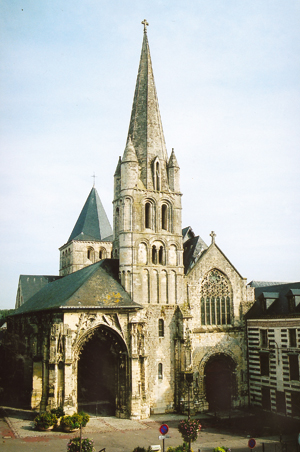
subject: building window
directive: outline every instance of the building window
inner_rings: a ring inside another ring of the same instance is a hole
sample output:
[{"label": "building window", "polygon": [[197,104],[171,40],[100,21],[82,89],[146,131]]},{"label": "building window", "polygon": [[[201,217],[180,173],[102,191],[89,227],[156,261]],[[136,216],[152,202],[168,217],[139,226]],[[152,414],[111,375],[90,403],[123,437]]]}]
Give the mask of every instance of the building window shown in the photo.
[{"label": "building window", "polygon": [[159,255],[159,260],[158,260],[161,265],[163,264],[164,251],[163,246],[160,246],[159,248],[158,257]]},{"label": "building window", "polygon": [[165,204],[163,204],[161,208],[161,228],[164,230],[168,230],[168,206]]},{"label": "building window", "polygon": [[227,277],[217,269],[214,269],[205,276],[201,284],[201,301],[200,305],[201,315],[201,325],[222,325],[231,324],[232,298],[232,292],[231,285]]},{"label": "building window", "polygon": [[164,265],[165,259],[165,254],[164,247],[163,245],[159,245],[159,243],[158,241],[156,245],[155,243],[152,247],[152,263],[156,265],[157,264]]},{"label": "building window", "polygon": [[291,392],[291,400],[292,416],[295,416],[300,417],[300,392]]},{"label": "building window", "polygon": [[286,408],[285,393],[281,391],[276,391],[276,409],[277,413],[280,413],[285,414],[286,412]]},{"label": "building window", "polygon": [[289,331],[289,347],[297,347],[297,342],[296,329],[291,329],[287,330]]},{"label": "building window", "polygon": [[106,250],[104,249],[100,249],[99,253],[99,257],[100,261],[101,259],[105,259],[106,257]]},{"label": "building window", "polygon": [[264,385],[261,389],[262,405],[262,409],[270,411],[271,409],[271,403],[270,388],[268,387],[264,387]]},{"label": "building window", "polygon": [[94,249],[92,248],[88,248],[87,251],[87,259],[93,262],[94,262]]},{"label": "building window", "polygon": [[154,180],[154,190],[160,191],[159,190],[161,189],[161,185],[160,180],[161,180],[160,169],[160,164],[158,158],[156,158],[153,164]]},{"label": "building window", "polygon": [[158,366],[158,379],[163,379],[163,367],[162,363],[159,363]]},{"label": "building window", "polygon": [[298,355],[289,355],[289,366],[290,380],[294,380],[299,381],[299,368]]},{"label": "building window", "polygon": [[145,228],[150,229],[151,229],[151,205],[148,201],[145,205]]},{"label": "building window", "polygon": [[159,333],[159,337],[164,337],[164,321],[163,319],[159,319],[158,324]]},{"label": "building window", "polygon": [[260,355],[260,364],[261,376],[269,376],[269,354],[267,353],[263,353],[261,354]]},{"label": "building window", "polygon": [[266,329],[261,329],[260,332],[260,346],[263,348],[267,348],[268,346],[268,330]]},{"label": "building window", "polygon": [[120,219],[120,212],[119,207],[116,207],[115,214],[114,222],[115,224],[115,234],[114,234],[116,238],[118,237],[120,224],[119,225]]}]

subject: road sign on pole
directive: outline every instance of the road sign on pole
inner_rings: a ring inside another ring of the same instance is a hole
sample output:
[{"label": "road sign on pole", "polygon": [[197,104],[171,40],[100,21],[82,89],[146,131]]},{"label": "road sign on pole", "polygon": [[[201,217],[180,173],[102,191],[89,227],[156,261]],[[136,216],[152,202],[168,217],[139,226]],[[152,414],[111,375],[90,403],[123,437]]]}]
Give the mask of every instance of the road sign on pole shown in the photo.
[{"label": "road sign on pole", "polygon": [[169,429],[169,428],[167,424],[162,424],[159,429],[159,430],[162,435],[166,435],[168,433]]},{"label": "road sign on pole", "polygon": [[248,447],[251,449],[253,449],[256,445],[256,440],[254,438],[250,438],[252,439],[249,439],[248,443]]}]

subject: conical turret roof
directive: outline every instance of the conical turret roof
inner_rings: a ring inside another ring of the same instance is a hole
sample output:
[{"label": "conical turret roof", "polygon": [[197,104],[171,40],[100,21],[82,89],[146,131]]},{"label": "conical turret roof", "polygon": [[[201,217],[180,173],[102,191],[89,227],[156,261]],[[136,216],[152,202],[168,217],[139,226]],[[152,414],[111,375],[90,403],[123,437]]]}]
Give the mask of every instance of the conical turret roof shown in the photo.
[{"label": "conical turret roof", "polygon": [[135,150],[130,136],[129,137],[129,138],[126,146],[124,152],[122,159],[122,163],[129,162],[138,162]]},{"label": "conical turret roof", "polygon": [[144,25],[144,34],[141,54],[137,79],[127,140],[128,142],[130,136],[136,153],[141,169],[141,180],[147,188],[151,188],[152,181],[151,172],[151,165],[155,157],[167,162],[167,154],[161,119],[154,78],[147,35],[145,23]]},{"label": "conical turret roof", "polygon": [[68,240],[69,243],[72,240],[83,240],[102,241],[109,238],[113,234],[112,229],[96,189],[93,186],[75,225],[71,234]]}]

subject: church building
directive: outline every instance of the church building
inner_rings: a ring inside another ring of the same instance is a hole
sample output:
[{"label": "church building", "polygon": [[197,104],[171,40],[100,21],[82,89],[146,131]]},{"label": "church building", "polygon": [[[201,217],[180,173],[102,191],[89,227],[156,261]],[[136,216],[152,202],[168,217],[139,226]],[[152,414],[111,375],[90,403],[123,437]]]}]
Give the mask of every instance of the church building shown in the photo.
[{"label": "church building", "polygon": [[192,412],[227,410],[247,406],[247,364],[244,315],[254,301],[254,291],[217,245],[214,231],[207,245],[189,226],[183,228],[180,183],[180,169],[174,150],[167,154],[152,67],[147,32],[147,22],[143,20],[144,30],[142,47],[129,127],[124,153],[115,163],[112,230],[95,186],[90,192],[69,239],[60,248],[59,276],[20,276],[15,314],[8,319],[8,334],[15,353],[11,355],[9,364],[18,368],[18,380],[24,406],[37,410],[48,410],[61,405],[68,415],[82,409],[91,414],[111,414],[121,418],[146,419],[153,413],[187,412],[189,399]]}]

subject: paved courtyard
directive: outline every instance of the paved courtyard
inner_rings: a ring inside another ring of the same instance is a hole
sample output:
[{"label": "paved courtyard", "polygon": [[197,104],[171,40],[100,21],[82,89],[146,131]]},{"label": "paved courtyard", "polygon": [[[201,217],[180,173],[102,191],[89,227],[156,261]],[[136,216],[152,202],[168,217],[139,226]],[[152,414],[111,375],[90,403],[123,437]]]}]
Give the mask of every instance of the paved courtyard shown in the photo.
[{"label": "paved courtyard", "polygon": [[[91,417],[90,421],[83,430],[83,436],[93,438],[96,452],[106,447],[106,452],[117,452],[121,451],[132,452],[135,446],[147,447],[151,445],[160,445],[163,451],[163,442],[159,438],[159,428],[162,423],[168,423],[170,438],[165,439],[165,452],[169,446],[177,446],[183,442],[177,428],[179,421],[184,416],[175,414],[168,415],[156,415],[144,421],[129,420],[112,417]],[[0,446],[0,451],[31,451],[35,452],[39,451],[67,452],[67,441],[75,434],[67,434],[59,431],[41,432],[35,430],[33,420],[35,414],[29,411],[6,408],[2,410],[2,416],[0,420],[1,439]],[[234,434],[234,419],[240,415],[237,411],[232,418],[233,429],[229,432],[212,425],[210,417],[206,415],[200,416],[203,427],[196,442],[192,443],[193,452],[204,451],[211,451],[218,446],[230,447],[234,451],[249,451],[248,442],[252,432],[241,434]],[[254,452],[262,451],[262,445],[264,442],[266,452],[274,451],[278,452],[282,450],[279,440],[279,436],[256,437],[257,445]],[[290,440],[290,438],[283,438],[283,440]],[[290,447],[287,452],[292,451]]]}]

